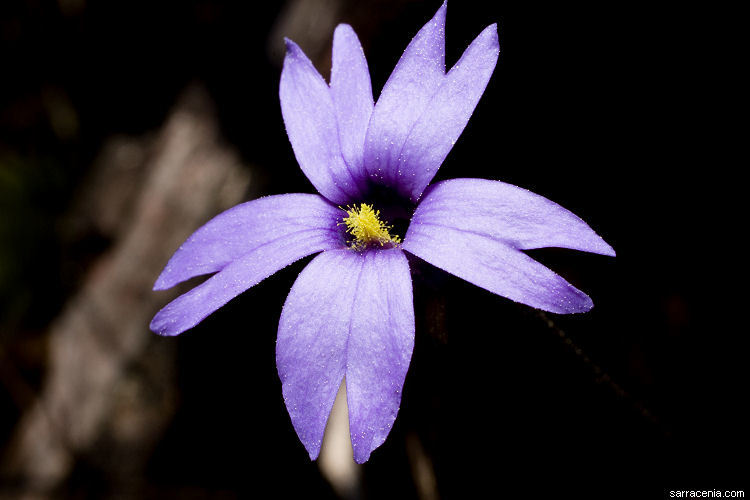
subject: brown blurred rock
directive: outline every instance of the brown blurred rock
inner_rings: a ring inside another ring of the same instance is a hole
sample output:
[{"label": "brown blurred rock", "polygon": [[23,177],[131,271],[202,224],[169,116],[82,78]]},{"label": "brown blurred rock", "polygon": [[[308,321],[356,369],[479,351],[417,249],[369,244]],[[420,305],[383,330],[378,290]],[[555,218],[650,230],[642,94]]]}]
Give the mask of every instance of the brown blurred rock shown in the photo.
[{"label": "brown blurred rock", "polygon": [[289,0],[284,5],[283,10],[272,27],[267,44],[267,53],[270,60],[281,66],[285,52],[284,37],[294,40],[305,52],[323,76],[327,79],[331,69],[331,48],[335,27],[340,23],[350,24],[355,30],[366,52],[372,37],[384,20],[395,17],[409,3],[416,0]]},{"label": "brown blurred rock", "polygon": [[246,195],[250,181],[249,170],[241,166],[237,155],[221,142],[210,100],[203,90],[195,86],[184,94],[155,138],[115,138],[104,146],[87,186],[83,188],[73,216],[81,226],[91,226],[113,240],[111,245],[90,267],[79,291],[72,297],[50,329],[48,369],[42,393],[20,421],[0,468],[4,486],[0,488],[0,497],[44,498],[54,495],[65,482],[76,464],[94,463],[122,496],[138,496],[139,478],[152,449],[174,413],[174,343],[154,335],[147,327],[152,315],[172,297],[150,291],[154,281],[171,254],[191,232],[219,212],[237,203]]}]

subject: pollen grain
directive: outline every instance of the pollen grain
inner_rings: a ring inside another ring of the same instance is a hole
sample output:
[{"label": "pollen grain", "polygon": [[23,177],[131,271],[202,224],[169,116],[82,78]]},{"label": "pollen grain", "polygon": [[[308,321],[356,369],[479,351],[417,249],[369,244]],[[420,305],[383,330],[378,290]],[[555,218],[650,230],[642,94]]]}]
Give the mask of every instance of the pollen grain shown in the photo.
[{"label": "pollen grain", "polygon": [[362,250],[370,246],[375,245],[383,246],[387,245],[395,245],[401,242],[400,238],[396,235],[390,235],[389,230],[393,228],[380,219],[380,210],[375,210],[372,205],[361,203],[358,208],[356,205],[345,208],[347,215],[339,225],[346,225],[346,232],[354,238],[350,243],[351,248],[357,250]]}]

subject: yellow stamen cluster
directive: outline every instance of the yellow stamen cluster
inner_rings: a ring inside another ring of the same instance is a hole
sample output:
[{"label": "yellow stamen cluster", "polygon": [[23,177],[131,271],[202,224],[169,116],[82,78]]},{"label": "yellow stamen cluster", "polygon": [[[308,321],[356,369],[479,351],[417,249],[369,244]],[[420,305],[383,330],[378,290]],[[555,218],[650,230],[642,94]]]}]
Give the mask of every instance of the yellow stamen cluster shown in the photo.
[{"label": "yellow stamen cluster", "polygon": [[388,231],[393,227],[385,224],[380,218],[380,210],[374,210],[372,205],[362,203],[358,208],[355,206],[346,208],[347,215],[340,224],[346,225],[346,232],[354,238],[350,243],[351,249],[361,250],[372,244],[378,244],[381,246],[388,244],[398,244],[401,240],[397,235],[391,236]]}]

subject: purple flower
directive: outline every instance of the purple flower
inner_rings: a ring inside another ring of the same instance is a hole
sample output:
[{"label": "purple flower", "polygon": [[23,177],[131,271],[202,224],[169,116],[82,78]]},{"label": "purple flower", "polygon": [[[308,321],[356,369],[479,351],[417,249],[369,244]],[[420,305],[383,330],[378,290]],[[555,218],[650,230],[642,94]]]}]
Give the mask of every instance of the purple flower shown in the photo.
[{"label": "purple flower", "polygon": [[215,273],[211,278],[166,306],[152,319],[151,330],[162,335],[176,335],[189,329],[236,296],[286,266],[308,255],[319,254],[301,271],[286,300],[279,324],[276,355],[284,399],[296,432],[313,460],[318,456],[325,426],[340,384],[345,381],[354,458],[361,464],[386,439],[399,409],[401,392],[414,345],[414,316],[410,273],[405,251],[495,294],[553,313],[587,312],[593,305],[589,297],[522,251],[543,247],[560,247],[614,256],[614,250],[575,215],[543,197],[503,182],[479,179],[454,179],[427,186],[467,123],[494,70],[499,52],[496,24],[481,32],[450,71],[444,72],[444,28],[446,9],[445,3],[409,44],[374,105],[367,63],[357,37],[350,25],[339,25],[334,34],[332,76],[328,85],[298,46],[289,39],[280,84],[280,101],[286,129],[300,167],[320,194],[289,194],[266,197],[235,206],[202,226],[177,250],[153,287],[160,291],[197,275]]}]

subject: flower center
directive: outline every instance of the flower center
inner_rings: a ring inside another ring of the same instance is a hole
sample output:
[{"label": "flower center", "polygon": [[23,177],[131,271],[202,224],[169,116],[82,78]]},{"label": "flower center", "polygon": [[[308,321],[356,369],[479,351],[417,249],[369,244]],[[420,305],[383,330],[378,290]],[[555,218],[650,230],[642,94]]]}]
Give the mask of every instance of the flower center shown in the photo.
[{"label": "flower center", "polygon": [[350,243],[350,248],[358,250],[362,250],[369,246],[377,244],[384,247],[386,244],[395,245],[401,242],[400,237],[396,235],[391,236],[388,231],[393,228],[380,219],[380,210],[374,210],[373,206],[365,203],[361,203],[358,209],[356,205],[346,208],[347,215],[340,224],[346,226],[346,232],[354,238]]}]

